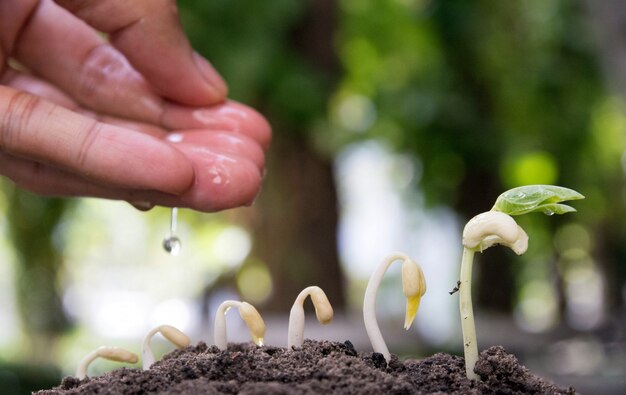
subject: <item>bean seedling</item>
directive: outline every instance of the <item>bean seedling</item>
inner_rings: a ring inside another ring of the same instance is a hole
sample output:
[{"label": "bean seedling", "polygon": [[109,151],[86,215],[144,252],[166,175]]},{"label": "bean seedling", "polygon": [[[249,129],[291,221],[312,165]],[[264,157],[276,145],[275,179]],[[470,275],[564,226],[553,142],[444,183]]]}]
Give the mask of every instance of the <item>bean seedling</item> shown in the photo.
[{"label": "bean seedling", "polygon": [[320,287],[316,286],[310,286],[301,291],[297,297],[291,309],[289,318],[288,339],[288,348],[294,346],[298,347],[303,344],[305,317],[303,305],[307,297],[310,296],[315,309],[317,319],[322,324],[327,324],[331,322],[333,317],[333,309],[326,295]]},{"label": "bean seedling", "polygon": [[402,281],[404,294],[407,299],[404,328],[408,330],[413,321],[418,309],[421,298],[426,291],[426,284],[423,272],[420,266],[409,257],[402,253],[393,253],[386,258],[374,272],[371,276],[366,289],[363,306],[363,314],[366,330],[374,351],[383,354],[387,362],[390,360],[390,353],[382,335],[376,319],[376,296],[378,288],[386,271],[394,261],[402,261]]},{"label": "bean seedling", "polygon": [[154,328],[148,332],[144,339],[142,347],[142,364],[143,370],[147,370],[155,362],[155,358],[150,342],[154,335],[160,332],[162,336],[177,347],[179,348],[183,348],[189,345],[190,341],[189,337],[175,327],[168,325],[161,325]]},{"label": "bean seedling", "polygon": [[463,336],[466,376],[471,379],[479,378],[473,371],[478,358],[478,351],[471,295],[471,279],[473,260],[475,252],[481,252],[494,245],[500,244],[511,248],[516,254],[521,255],[526,251],[528,244],[528,237],[524,231],[511,216],[525,214],[533,212],[542,212],[547,215],[560,214],[577,211],[573,208],[560,202],[565,201],[583,199],[583,195],[570,189],[551,185],[530,185],[512,189],[501,194],[491,210],[480,214],[471,219],[466,225],[463,232],[463,253],[462,258],[459,290],[461,323]]},{"label": "bean seedling", "polygon": [[90,364],[97,358],[103,358],[109,360],[121,362],[134,363],[138,362],[138,356],[130,351],[117,347],[103,346],[87,354],[80,362],[76,371],[76,377],[83,380],[87,375],[87,371]]},{"label": "bean seedling", "polygon": [[263,340],[265,332],[265,324],[261,316],[253,306],[246,302],[227,300],[220,304],[216,312],[214,326],[214,341],[216,346],[221,350],[227,350],[227,332],[226,327],[225,314],[233,307],[237,308],[241,317],[247,325],[254,343],[258,346],[263,346]]}]

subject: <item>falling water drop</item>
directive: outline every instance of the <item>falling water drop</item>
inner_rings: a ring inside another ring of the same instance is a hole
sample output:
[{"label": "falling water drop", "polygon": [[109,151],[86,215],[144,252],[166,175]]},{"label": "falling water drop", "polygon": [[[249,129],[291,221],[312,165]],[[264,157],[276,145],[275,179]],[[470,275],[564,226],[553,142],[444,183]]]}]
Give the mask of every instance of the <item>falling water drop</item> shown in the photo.
[{"label": "falling water drop", "polygon": [[180,252],[182,245],[182,244],[179,238],[175,236],[168,236],[170,237],[166,237],[163,241],[163,247],[165,251],[174,256],[178,255]]},{"label": "falling water drop", "polygon": [[171,212],[170,225],[170,231],[168,235],[164,239],[162,244],[165,251],[174,256],[178,255],[182,247],[182,243],[180,239],[175,235],[176,231],[177,223],[177,214],[178,208],[174,207]]},{"label": "falling water drop", "polygon": [[551,216],[555,214],[554,211],[550,210],[551,209],[547,209],[543,211],[545,215]]}]

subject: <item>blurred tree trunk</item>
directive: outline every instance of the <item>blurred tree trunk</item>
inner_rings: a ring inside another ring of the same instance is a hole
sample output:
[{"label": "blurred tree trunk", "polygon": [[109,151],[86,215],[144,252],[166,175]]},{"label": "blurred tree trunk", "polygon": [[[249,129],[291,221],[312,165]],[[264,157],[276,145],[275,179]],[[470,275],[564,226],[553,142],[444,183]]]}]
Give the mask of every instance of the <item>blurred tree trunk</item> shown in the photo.
[{"label": "blurred tree trunk", "polygon": [[[476,290],[476,304],[482,309],[497,312],[509,313],[513,307],[513,296],[514,285],[511,261],[512,253],[504,248],[491,248],[481,254],[477,254],[474,271],[477,285]],[[464,182],[461,184],[460,193],[464,198],[459,200],[456,208],[467,220],[480,213],[490,210],[496,197],[502,192],[500,184],[494,176],[482,172],[476,167],[471,167]]]},{"label": "blurred tree trunk", "polygon": [[273,283],[273,292],[265,309],[285,312],[289,310],[297,294],[306,286],[315,285],[320,286],[326,293],[334,307],[339,310],[344,306],[343,279],[338,259],[336,238],[337,220],[337,202],[331,162],[313,152],[302,136],[284,135],[274,143],[268,165],[268,175],[259,202],[259,216],[255,236],[256,245],[255,252],[269,267]]},{"label": "blurred tree trunk", "polygon": [[[471,18],[458,18],[471,9],[471,3],[460,3],[452,2],[439,4],[435,16],[442,47],[455,76],[458,94],[466,95],[467,103],[473,103],[475,115],[468,124],[457,126],[462,133],[450,139],[450,144],[454,145],[456,139],[467,145],[456,148],[463,153],[467,171],[458,189],[458,199],[453,206],[466,222],[479,213],[490,210],[496,197],[503,192],[498,173],[493,170],[500,168],[500,142],[503,138],[501,131],[494,124],[495,115],[494,94],[482,75],[480,53],[471,39],[475,29]],[[477,255],[475,269],[475,293],[476,305],[483,309],[499,312],[509,313],[513,306],[513,274],[510,263],[511,255],[502,249],[494,248]],[[484,140],[497,144],[484,144]]]},{"label": "blurred tree trunk", "polygon": [[[311,124],[283,120],[278,112],[264,111],[272,121],[275,136],[268,158],[268,175],[258,202],[258,215],[255,227],[255,255],[268,265],[273,283],[273,292],[264,309],[287,312],[299,292],[308,285],[319,285],[326,293],[336,310],[341,310],[345,306],[344,281],[338,258],[336,235],[338,219],[337,198],[333,173],[332,158],[318,152],[309,140]],[[336,24],[336,2],[332,0],[317,0],[308,2],[301,21],[290,34],[289,40],[298,57],[327,81],[335,80],[338,72],[337,62],[333,47],[333,40]],[[320,111],[325,111],[325,104],[331,91],[331,83],[323,90],[325,97]]]},{"label": "blurred tree trunk", "polygon": [[54,233],[60,222],[68,203],[61,199],[50,199],[39,197],[27,192],[14,188],[10,193],[10,200],[8,209],[9,237],[15,249],[18,263],[16,275],[17,295],[20,317],[28,340],[25,358],[32,362],[52,362],[51,349],[58,335],[68,328],[69,322],[62,308],[61,295],[58,286],[58,274],[62,264],[62,256],[59,249],[58,240],[54,240]]},{"label": "blurred tree trunk", "polygon": [[[613,179],[619,181],[611,183],[606,190],[622,192],[606,196],[608,206],[615,215],[605,216],[605,220],[597,225],[594,233],[597,244],[595,254],[603,272],[607,290],[607,307],[609,311],[625,311],[623,291],[623,287],[626,282],[626,265],[623,264],[626,258],[626,224],[623,217],[624,209],[623,170],[621,166],[616,166],[617,175]],[[605,71],[606,85],[612,93],[617,94],[626,100],[626,29],[626,2],[619,0],[613,0],[595,1],[587,0],[586,4],[599,38],[600,57]]]}]

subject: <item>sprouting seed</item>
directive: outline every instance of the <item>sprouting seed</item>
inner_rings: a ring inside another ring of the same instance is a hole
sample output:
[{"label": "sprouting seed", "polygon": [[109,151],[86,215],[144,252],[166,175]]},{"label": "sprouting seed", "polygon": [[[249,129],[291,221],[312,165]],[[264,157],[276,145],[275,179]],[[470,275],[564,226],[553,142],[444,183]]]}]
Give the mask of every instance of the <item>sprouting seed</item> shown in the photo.
[{"label": "sprouting seed", "polygon": [[402,276],[403,290],[404,294],[407,299],[404,328],[408,330],[413,321],[419,307],[421,297],[426,293],[426,284],[424,275],[420,266],[405,254],[401,253],[393,253],[386,258],[374,272],[371,276],[366,289],[363,306],[363,313],[366,330],[374,351],[380,353],[385,357],[386,361],[390,361],[390,354],[379,328],[376,318],[375,304],[376,300],[376,295],[384,274],[391,264],[396,261],[402,261]]},{"label": "sprouting seed", "polygon": [[461,321],[467,377],[475,380],[477,376],[474,372],[474,367],[478,359],[478,352],[471,294],[471,277],[474,252],[484,250],[493,245],[500,244],[510,247],[516,254],[521,255],[526,251],[528,244],[528,237],[521,227],[520,228],[512,217],[500,212],[490,211],[478,215],[471,219],[464,228],[463,237],[463,245],[464,245],[459,287]]},{"label": "sprouting seed", "polygon": [[562,214],[576,211],[573,207],[563,204],[563,201],[584,199],[583,195],[571,189],[549,185],[529,185],[515,188],[501,194],[490,211],[478,215],[471,219],[466,225],[463,232],[463,254],[462,258],[459,290],[460,300],[459,304],[463,337],[466,376],[471,379],[479,378],[473,371],[478,358],[478,351],[471,295],[471,279],[473,260],[475,252],[481,252],[494,245],[500,244],[511,248],[516,254],[520,255],[524,253],[528,246],[528,236],[511,216],[535,212],[542,212],[547,215]]},{"label": "sprouting seed", "polygon": [[83,380],[87,375],[87,371],[90,364],[97,358],[103,358],[109,360],[121,362],[134,363],[138,362],[138,356],[130,351],[117,347],[102,346],[87,354],[80,362],[76,371],[76,377]]},{"label": "sprouting seed", "polygon": [[333,309],[326,295],[320,287],[316,286],[309,286],[302,290],[297,297],[291,309],[289,318],[288,339],[288,348],[294,346],[298,347],[303,344],[305,316],[303,305],[308,295],[310,297],[315,309],[317,319],[322,324],[327,324],[331,322],[333,317]]},{"label": "sprouting seed", "polygon": [[247,325],[254,343],[258,346],[263,346],[263,340],[266,328],[263,319],[256,309],[250,303],[231,300],[226,300],[220,304],[216,312],[214,326],[214,341],[216,346],[221,350],[227,350],[227,331],[226,327],[225,314],[233,307],[237,308],[241,317]]},{"label": "sprouting seed", "polygon": [[149,369],[156,360],[150,343],[153,336],[159,333],[166,339],[178,348],[182,348],[187,347],[190,343],[189,337],[175,327],[168,325],[161,325],[154,328],[148,332],[144,339],[142,347],[142,364],[143,370]]}]

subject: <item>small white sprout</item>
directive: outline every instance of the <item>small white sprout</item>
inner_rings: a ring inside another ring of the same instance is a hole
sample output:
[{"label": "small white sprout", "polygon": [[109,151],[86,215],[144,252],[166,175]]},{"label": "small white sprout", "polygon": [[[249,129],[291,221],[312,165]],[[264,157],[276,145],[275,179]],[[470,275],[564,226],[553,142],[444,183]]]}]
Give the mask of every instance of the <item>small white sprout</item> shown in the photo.
[{"label": "small white sprout", "polygon": [[142,347],[142,364],[143,370],[148,370],[156,361],[150,342],[154,335],[160,332],[162,336],[177,347],[182,348],[187,347],[190,343],[189,337],[175,327],[168,325],[161,325],[154,328],[148,332],[144,339]]},{"label": "small white sprout", "polygon": [[322,324],[327,324],[331,322],[333,317],[333,309],[326,295],[320,287],[316,286],[309,286],[302,290],[297,297],[291,309],[289,318],[288,339],[288,349],[293,346],[300,347],[303,343],[305,318],[305,314],[303,306],[307,296],[310,296],[315,309],[317,320]]},{"label": "small white sprout", "polygon": [[121,362],[136,363],[138,360],[138,356],[130,351],[117,347],[102,346],[97,349],[89,353],[82,359],[77,368],[76,373],[76,377],[83,380],[87,375],[87,371],[90,364],[97,358],[103,358],[109,360]]},{"label": "small white sprout", "polygon": [[404,294],[407,299],[404,328],[408,330],[413,321],[419,307],[421,297],[426,293],[426,284],[424,275],[420,266],[405,254],[401,253],[393,253],[386,258],[371,276],[366,289],[363,306],[363,313],[366,330],[374,351],[383,354],[386,360],[390,361],[390,354],[382,335],[377,322],[375,309],[376,295],[384,274],[391,264],[398,260],[402,261],[402,274],[403,290]]},{"label": "small white sprout", "polygon": [[482,251],[494,245],[499,244],[509,247],[518,255],[524,254],[528,246],[528,236],[512,217],[504,213],[495,211],[489,211],[476,216],[469,221],[463,230],[463,243],[464,247],[461,268],[459,292],[460,296],[460,310],[464,349],[466,374],[469,379],[475,379],[479,378],[474,372],[474,367],[478,359],[478,349],[472,303],[471,292],[472,269],[474,253],[478,251]]},{"label": "small white sprout", "polygon": [[232,306],[237,308],[241,317],[247,325],[254,343],[258,346],[263,346],[263,340],[265,333],[265,324],[261,316],[255,308],[249,303],[231,300],[225,300],[218,308],[216,312],[214,326],[214,337],[215,345],[221,350],[227,350],[227,336],[225,315]]}]

